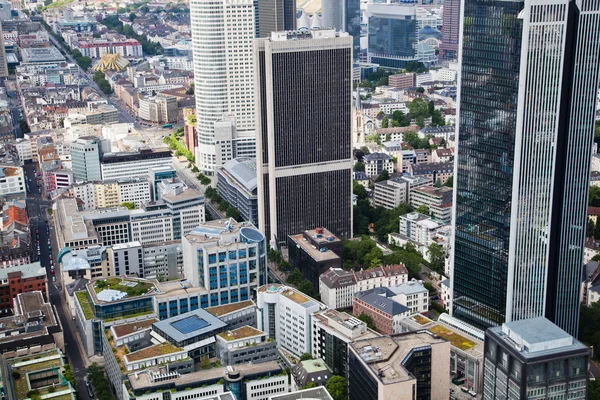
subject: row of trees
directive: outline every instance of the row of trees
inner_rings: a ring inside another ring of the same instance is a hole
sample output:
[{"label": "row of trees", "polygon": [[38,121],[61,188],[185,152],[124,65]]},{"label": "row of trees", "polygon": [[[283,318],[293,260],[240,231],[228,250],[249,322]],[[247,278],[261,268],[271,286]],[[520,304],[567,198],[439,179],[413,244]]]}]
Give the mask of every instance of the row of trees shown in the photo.
[{"label": "row of trees", "polygon": [[228,218],[232,218],[236,220],[239,220],[241,216],[239,211],[224,199],[218,194],[217,190],[210,186],[208,186],[205,191],[205,196],[210,199],[213,204],[217,204],[220,210],[224,212]]},{"label": "row of trees", "polygon": [[109,382],[105,374],[104,367],[100,366],[94,363],[89,366],[87,370],[88,374],[88,378],[92,385],[94,392],[96,398],[101,399],[108,399],[114,397],[111,391]]},{"label": "row of trees", "polygon": [[314,288],[311,282],[305,279],[300,271],[292,266],[289,262],[285,261],[279,252],[269,247],[267,254],[267,260],[271,263],[276,264],[279,271],[283,273],[287,274],[287,282],[295,286],[301,292],[313,298],[320,299],[320,295]]},{"label": "row of trees", "polygon": [[147,39],[146,35],[138,35],[133,29],[132,25],[124,25],[119,19],[118,15],[111,15],[106,17],[100,22],[109,28],[109,29],[117,31],[119,33],[131,38],[138,40],[142,46],[143,52],[149,55],[153,55],[162,54],[163,50],[162,46],[158,43],[152,42]]},{"label": "row of trees", "polygon": [[106,77],[104,72],[98,70],[94,73],[93,78],[93,79],[103,92],[108,95],[112,93],[113,91],[111,86]]},{"label": "row of trees", "polygon": [[183,134],[182,128],[180,128],[174,132],[169,136],[164,136],[163,143],[167,144],[172,151],[175,151],[175,156],[180,157],[178,156],[183,156],[191,163],[195,163],[195,158],[193,154],[189,151],[185,145],[178,140],[179,135]]},{"label": "row of trees", "polygon": [[71,50],[71,54],[72,56],[83,71],[87,70],[90,67],[92,63],[92,59],[90,57],[84,56],[83,56],[79,50],[75,49],[76,50]]}]

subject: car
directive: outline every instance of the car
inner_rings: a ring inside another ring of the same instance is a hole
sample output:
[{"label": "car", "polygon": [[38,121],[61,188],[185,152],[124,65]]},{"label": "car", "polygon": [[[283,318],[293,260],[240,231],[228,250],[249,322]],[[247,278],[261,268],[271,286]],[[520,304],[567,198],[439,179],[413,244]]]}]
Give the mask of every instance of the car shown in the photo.
[{"label": "car", "polygon": [[40,253],[41,255],[39,248],[37,251],[37,255],[40,256]]},{"label": "car", "polygon": [[55,273],[55,272],[52,268],[51,273],[53,276]]},{"label": "car", "polygon": [[39,231],[36,227],[36,230],[35,231],[37,235],[39,233]]},{"label": "car", "polygon": [[90,381],[86,379],[85,381],[86,387],[89,387],[87,388],[91,387],[91,385]]},{"label": "car", "polygon": [[51,241],[52,240],[48,239],[48,245],[51,245]]},{"label": "car", "polygon": [[52,279],[53,282],[56,282],[56,276],[53,276]]},{"label": "car", "polygon": [[37,241],[37,245],[39,246],[39,242],[40,243],[38,239]]}]

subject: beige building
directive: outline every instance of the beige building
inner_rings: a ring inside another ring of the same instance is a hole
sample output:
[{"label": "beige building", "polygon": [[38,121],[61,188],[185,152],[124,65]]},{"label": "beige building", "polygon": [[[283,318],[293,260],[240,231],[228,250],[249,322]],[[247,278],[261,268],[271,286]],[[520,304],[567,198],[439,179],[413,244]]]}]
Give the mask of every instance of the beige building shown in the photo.
[{"label": "beige building", "polygon": [[[450,372],[450,343],[428,331],[420,331],[390,336],[385,336],[355,341],[349,345],[348,363],[349,377],[349,400],[360,400],[366,398],[360,394],[365,391],[364,382],[375,383],[377,387],[377,400],[411,400],[425,396],[432,399],[446,399],[449,394]],[[421,378],[417,379],[414,371],[418,366]]]}]

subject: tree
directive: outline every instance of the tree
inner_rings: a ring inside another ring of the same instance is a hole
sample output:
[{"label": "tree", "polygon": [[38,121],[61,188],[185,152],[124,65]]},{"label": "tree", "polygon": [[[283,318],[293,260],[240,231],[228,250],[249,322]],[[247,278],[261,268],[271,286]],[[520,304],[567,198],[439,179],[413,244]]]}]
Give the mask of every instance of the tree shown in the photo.
[{"label": "tree", "polygon": [[452,189],[453,185],[453,176],[450,176],[447,180],[443,185],[444,186],[451,187]]},{"label": "tree", "polygon": [[301,390],[309,389],[311,388],[315,388],[316,386],[315,382],[309,381],[311,382],[308,382],[304,387],[303,386]]},{"label": "tree", "polygon": [[445,264],[445,259],[446,255],[443,247],[435,243],[431,243],[428,247],[427,254],[430,260],[429,264],[431,269],[439,273],[443,273]]},{"label": "tree", "polygon": [[593,256],[591,260],[594,261],[600,261],[600,253],[597,253],[597,254]]},{"label": "tree", "polygon": [[358,317],[358,319],[365,323],[369,329],[376,330],[376,328],[374,324],[370,315],[363,313],[361,313]]},{"label": "tree", "polygon": [[590,380],[589,383],[589,400],[600,400],[600,380],[595,379],[597,380]]},{"label": "tree", "polygon": [[416,92],[423,94],[425,91],[426,90],[422,87],[418,87],[417,89],[416,87]]},{"label": "tree", "polygon": [[347,381],[342,377],[337,375],[333,375],[327,382],[325,386],[326,389],[334,400],[348,400],[348,386]]},{"label": "tree", "polygon": [[311,354],[309,353],[303,353],[300,357],[300,361],[312,360],[313,358]]},{"label": "tree", "polygon": [[594,219],[588,218],[586,229],[586,237],[590,238],[594,237],[596,229],[596,226],[593,220]]},{"label": "tree", "polygon": [[186,94],[189,95],[194,95],[195,91],[195,87],[194,83],[190,83],[190,85],[188,89],[186,90]]},{"label": "tree", "polygon": [[428,291],[429,292],[429,296],[433,296],[437,294],[437,292],[435,288],[431,282],[424,282],[423,285]]},{"label": "tree", "polygon": [[131,12],[133,13],[130,13],[128,18],[130,22],[133,22],[136,18],[136,17],[135,13]]},{"label": "tree", "polygon": [[385,168],[379,175],[377,179],[377,182],[380,182],[385,181],[390,179],[389,174],[389,173]]},{"label": "tree", "polygon": [[416,209],[416,213],[417,212],[421,214],[429,215],[429,207],[425,205],[421,205]]},{"label": "tree", "polygon": [[77,57],[76,61],[81,68],[81,69],[86,70],[91,66],[92,62],[93,62],[91,58],[86,56],[83,56],[78,58]]},{"label": "tree", "polygon": [[240,212],[234,207],[230,205],[226,210],[226,215],[228,218],[232,218],[235,220],[239,220],[240,218]]},{"label": "tree", "polygon": [[120,205],[124,207],[125,207],[130,210],[136,209],[135,208],[135,204],[132,202],[124,202]]},{"label": "tree", "polygon": [[388,128],[389,124],[388,118],[386,114],[385,116],[383,116],[381,123],[381,128]]},{"label": "tree", "polygon": [[592,186],[590,187],[589,196],[589,200],[588,205],[594,207],[600,207],[600,187],[596,186]]},{"label": "tree", "polygon": [[353,194],[355,194],[356,195],[358,200],[362,200],[367,198],[368,196],[367,189],[366,191],[365,187],[356,181],[353,181]]},{"label": "tree", "polygon": [[354,172],[365,172],[365,165],[361,162],[357,162],[354,166],[353,168]]},{"label": "tree", "polygon": [[21,133],[24,134],[30,133],[31,131],[28,125],[26,120],[24,119],[20,121],[20,125]]}]

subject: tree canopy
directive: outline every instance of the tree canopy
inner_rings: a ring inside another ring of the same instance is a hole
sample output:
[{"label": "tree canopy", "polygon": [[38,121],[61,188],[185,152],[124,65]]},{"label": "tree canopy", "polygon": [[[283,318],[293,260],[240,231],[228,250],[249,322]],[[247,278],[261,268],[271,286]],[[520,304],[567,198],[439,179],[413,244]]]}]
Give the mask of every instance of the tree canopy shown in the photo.
[{"label": "tree canopy", "polygon": [[325,386],[326,389],[334,400],[348,400],[348,384],[346,380],[342,377],[337,375],[333,375],[327,382]]}]

